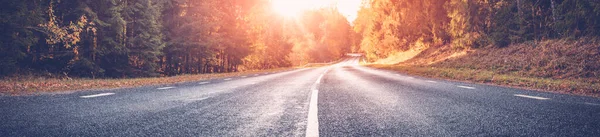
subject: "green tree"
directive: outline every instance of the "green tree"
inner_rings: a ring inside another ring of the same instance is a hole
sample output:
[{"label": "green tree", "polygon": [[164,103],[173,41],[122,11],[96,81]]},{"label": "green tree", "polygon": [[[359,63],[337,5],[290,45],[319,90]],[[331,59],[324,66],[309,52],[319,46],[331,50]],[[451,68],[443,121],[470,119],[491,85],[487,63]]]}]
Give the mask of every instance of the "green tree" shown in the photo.
[{"label": "green tree", "polygon": [[35,56],[30,56],[37,54],[35,52],[39,47],[37,45],[43,39],[42,34],[32,29],[45,20],[46,15],[44,11],[49,4],[43,0],[33,0],[31,1],[0,1],[1,8],[0,9],[0,76],[4,76],[12,74],[19,73],[23,71],[28,71],[22,69],[30,68],[36,62],[39,55]]},{"label": "green tree", "polygon": [[125,31],[125,45],[127,49],[127,54],[131,68],[128,72],[129,75],[136,76],[157,76],[155,69],[158,67],[157,62],[162,49],[166,45],[163,41],[162,25],[160,21],[163,3],[158,2],[155,0],[131,0],[129,1],[125,1],[127,5],[124,10],[125,14],[124,18],[127,22]]}]

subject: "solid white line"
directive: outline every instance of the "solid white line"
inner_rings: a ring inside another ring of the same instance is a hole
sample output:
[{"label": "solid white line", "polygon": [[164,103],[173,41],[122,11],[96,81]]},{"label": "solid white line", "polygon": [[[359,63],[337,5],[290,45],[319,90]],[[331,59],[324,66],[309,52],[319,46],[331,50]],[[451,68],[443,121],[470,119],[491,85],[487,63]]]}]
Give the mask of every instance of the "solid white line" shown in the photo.
[{"label": "solid white line", "polygon": [[158,88],[156,89],[161,90],[172,89],[176,87],[163,87],[162,88]]},{"label": "solid white line", "polygon": [[318,111],[317,103],[318,97],[318,90],[312,90],[310,101],[308,116],[307,123],[306,133],[306,137],[318,137],[319,135],[319,130]]},{"label": "solid white line", "polygon": [[460,88],[471,89],[477,89],[475,87],[463,86],[456,86]]},{"label": "solid white line", "polygon": [[83,96],[79,96],[82,98],[91,98],[105,96],[113,95],[116,93],[102,93],[100,94],[89,95]]},{"label": "solid white line", "polygon": [[225,79],[222,80],[228,81],[233,79],[231,78],[227,78]]},{"label": "solid white line", "polygon": [[547,100],[551,98],[537,97],[539,96],[533,96],[518,94],[514,94],[514,96],[528,98],[542,100]]},{"label": "solid white line", "polygon": [[211,82],[201,82],[197,84],[203,85],[204,84],[209,84]]}]

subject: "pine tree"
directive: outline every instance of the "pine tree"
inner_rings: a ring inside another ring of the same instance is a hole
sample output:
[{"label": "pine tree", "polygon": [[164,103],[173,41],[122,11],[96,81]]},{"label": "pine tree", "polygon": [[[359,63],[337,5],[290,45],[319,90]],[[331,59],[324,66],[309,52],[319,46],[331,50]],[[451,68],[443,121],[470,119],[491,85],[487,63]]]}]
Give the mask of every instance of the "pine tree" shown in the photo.
[{"label": "pine tree", "polygon": [[43,39],[42,34],[34,29],[37,25],[42,23],[46,14],[45,10],[48,3],[43,0],[34,0],[30,1],[0,1],[0,59],[0,77],[21,72],[30,67],[34,64],[39,56],[31,52],[38,48],[37,44]]},{"label": "pine tree", "polygon": [[161,18],[161,3],[154,2],[153,0],[131,0],[126,2],[127,8],[123,9],[125,13],[124,17],[127,21],[125,37],[126,41],[124,41],[127,49],[127,56],[132,70],[129,70],[128,74],[135,76],[156,76],[155,68],[157,67],[158,56],[162,53],[160,52],[165,45],[163,41],[162,25],[159,19]]}]

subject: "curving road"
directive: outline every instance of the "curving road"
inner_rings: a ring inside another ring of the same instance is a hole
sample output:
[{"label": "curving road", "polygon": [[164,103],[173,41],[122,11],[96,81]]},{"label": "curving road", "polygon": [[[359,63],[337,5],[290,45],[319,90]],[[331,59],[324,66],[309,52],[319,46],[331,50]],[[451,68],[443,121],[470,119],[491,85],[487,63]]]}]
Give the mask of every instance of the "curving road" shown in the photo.
[{"label": "curving road", "polygon": [[32,96],[0,97],[0,136],[595,136],[600,135],[600,99],[594,98],[541,92],[493,86],[455,82],[411,76],[390,71],[367,68],[358,65],[359,57],[351,57],[337,64],[325,67],[300,69],[282,72],[191,82],[169,85],[119,89],[84,91],[65,94],[52,94]]}]

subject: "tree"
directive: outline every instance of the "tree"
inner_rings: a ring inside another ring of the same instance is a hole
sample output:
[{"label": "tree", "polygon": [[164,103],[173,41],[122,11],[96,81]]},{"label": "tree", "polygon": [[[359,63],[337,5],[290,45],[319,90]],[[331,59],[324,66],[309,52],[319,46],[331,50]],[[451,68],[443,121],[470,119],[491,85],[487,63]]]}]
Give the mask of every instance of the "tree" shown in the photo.
[{"label": "tree", "polygon": [[185,0],[52,0],[48,1],[32,0],[30,1],[1,1],[0,28],[3,32],[0,41],[0,63],[0,76],[29,73],[36,75],[68,77],[109,77],[118,78],[175,75],[184,74],[233,72],[248,69],[263,69],[293,66],[312,61],[321,62],[336,60],[351,50],[352,39],[357,37],[344,17],[334,9],[321,9],[304,13],[304,17],[299,20],[290,19],[279,16],[273,12],[268,0],[231,0],[209,1]]},{"label": "tree", "polygon": [[132,70],[128,70],[128,75],[137,76],[156,76],[155,71],[157,67],[158,56],[162,53],[160,52],[165,45],[163,41],[162,26],[160,20],[162,11],[162,3],[152,0],[133,0],[129,1],[125,1],[128,7],[124,9],[125,15],[125,19],[127,22],[124,36],[128,59]]},{"label": "tree", "polygon": [[43,22],[46,15],[44,11],[48,4],[42,0],[35,0],[33,1],[0,1],[1,8],[0,9],[0,35],[0,76],[4,76],[17,73],[22,73],[22,68],[29,68],[36,61],[37,57],[31,57],[33,51],[38,48],[37,44],[43,39],[42,34],[32,29]]}]

